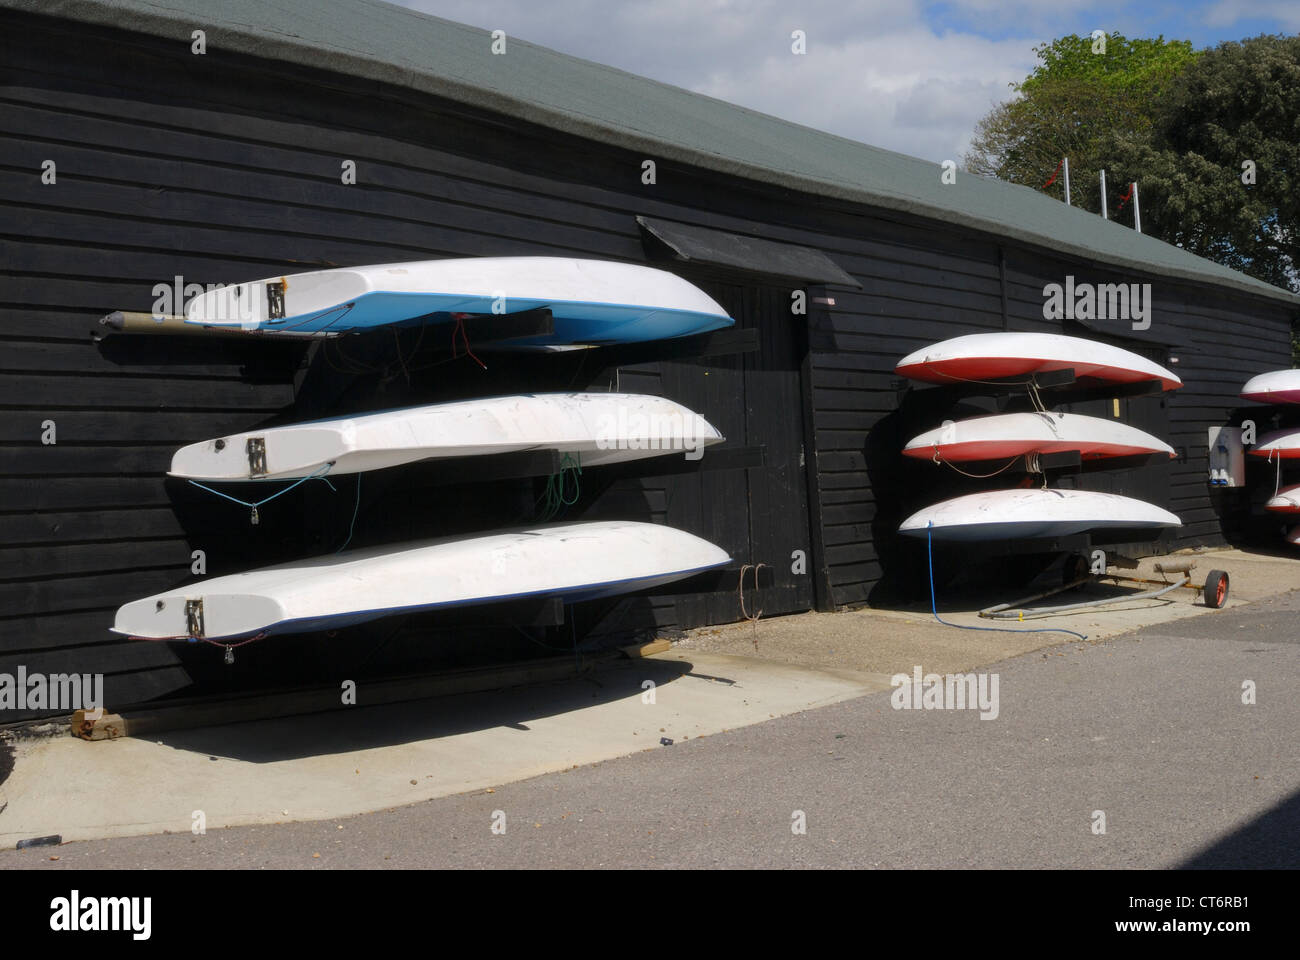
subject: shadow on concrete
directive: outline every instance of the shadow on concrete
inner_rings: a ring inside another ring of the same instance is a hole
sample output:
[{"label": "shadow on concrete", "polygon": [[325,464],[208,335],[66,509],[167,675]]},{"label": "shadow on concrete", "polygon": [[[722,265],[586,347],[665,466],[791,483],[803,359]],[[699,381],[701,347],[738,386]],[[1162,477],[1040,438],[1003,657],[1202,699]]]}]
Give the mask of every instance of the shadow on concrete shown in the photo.
[{"label": "shadow on concrete", "polygon": [[[1051,566],[1050,576],[1037,578],[1014,589],[961,584],[936,597],[936,607],[941,614],[973,612],[1003,603],[1028,608],[1066,607],[1078,603],[1104,600],[1115,601],[1098,610],[1121,611],[1162,608],[1174,603],[1202,605],[1198,596],[1191,590],[1177,589],[1158,598],[1135,599],[1142,592],[1158,589],[1158,585],[1126,585],[1105,581],[1088,583],[1053,595],[1033,600],[1027,599],[1039,593],[1052,588],[1060,581],[1059,561]],[[927,596],[923,601],[890,605],[888,609],[904,612],[929,613],[932,607]],[[1062,616],[1090,612],[1086,610],[1065,611]]]},{"label": "shadow on concrete", "polygon": [[[447,737],[498,727],[508,727],[527,733],[531,721],[643,694],[642,683],[649,680],[662,687],[693,671],[690,662],[639,659],[612,662],[576,678],[502,689],[366,707],[362,705],[329,713],[310,714],[151,735],[150,739],[175,749],[256,763],[265,763],[350,752]],[[364,705],[365,685],[358,686],[358,702]]]},{"label": "shadow on concrete", "polygon": [[1179,865],[1180,869],[1224,869],[1257,868],[1272,869],[1300,867],[1300,792],[1297,792],[1239,829],[1228,834]]},{"label": "shadow on concrete", "polygon": [[12,745],[0,739],[0,787],[4,784],[12,772],[14,764],[14,753]]}]

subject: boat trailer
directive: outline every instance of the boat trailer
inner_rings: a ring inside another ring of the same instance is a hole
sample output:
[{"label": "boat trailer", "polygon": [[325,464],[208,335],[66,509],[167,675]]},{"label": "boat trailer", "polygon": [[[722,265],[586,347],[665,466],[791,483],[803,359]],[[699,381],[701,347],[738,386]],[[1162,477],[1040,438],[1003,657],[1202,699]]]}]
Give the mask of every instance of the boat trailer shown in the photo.
[{"label": "boat trailer", "polygon": [[[1163,574],[1177,574],[1180,578],[1172,583],[1168,578],[1157,580],[1114,573],[1092,574],[1086,557],[1076,554],[1066,561],[1061,585],[1034,595],[980,610],[980,618],[1016,621],[1102,607],[1139,600],[1160,598],[1178,589],[1190,589],[1201,595],[1205,606],[1215,609],[1222,608],[1228,598],[1230,579],[1228,573],[1221,570],[1211,570],[1202,584],[1193,583],[1192,572],[1196,566],[1195,559],[1175,560],[1154,564],[1155,573]],[[1104,582],[1131,583],[1155,587],[1140,593],[1048,607],[1030,607],[1026,605],[1090,583]],[[1135,568],[1138,562],[1117,556],[1117,565]]]}]

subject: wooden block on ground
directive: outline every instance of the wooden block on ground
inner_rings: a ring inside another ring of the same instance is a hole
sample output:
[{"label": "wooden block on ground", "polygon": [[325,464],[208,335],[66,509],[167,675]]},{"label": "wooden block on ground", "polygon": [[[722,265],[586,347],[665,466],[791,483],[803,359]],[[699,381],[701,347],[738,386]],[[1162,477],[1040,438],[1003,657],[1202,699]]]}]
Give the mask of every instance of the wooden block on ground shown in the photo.
[{"label": "wooden block on ground", "polygon": [[659,638],[645,643],[626,646],[620,648],[622,653],[629,658],[636,658],[645,657],[668,651],[671,647],[671,643],[668,639]]},{"label": "wooden block on ground", "polygon": [[120,715],[104,712],[99,710],[93,711],[79,710],[74,712],[71,725],[73,734],[87,740],[115,739],[126,735],[126,722]]}]

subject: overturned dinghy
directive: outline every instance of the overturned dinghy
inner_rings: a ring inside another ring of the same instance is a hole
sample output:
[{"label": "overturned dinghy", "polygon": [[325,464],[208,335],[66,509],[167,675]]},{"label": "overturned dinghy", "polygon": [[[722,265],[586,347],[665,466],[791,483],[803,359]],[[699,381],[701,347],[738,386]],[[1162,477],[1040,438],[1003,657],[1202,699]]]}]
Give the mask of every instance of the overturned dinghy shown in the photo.
[{"label": "overturned dinghy", "polygon": [[1280,459],[1287,460],[1300,458],[1300,429],[1291,428],[1272,432],[1259,437],[1258,441],[1248,452],[1252,455],[1267,458],[1271,461]]},{"label": "overturned dinghy", "polygon": [[909,442],[903,450],[905,456],[952,462],[964,462],[1013,458],[1029,454],[1047,454],[1076,451],[1085,460],[1164,453],[1173,458],[1176,454],[1169,445],[1145,432],[1120,422],[1075,414],[1024,412],[977,417],[948,423],[919,435]]},{"label": "overturned dinghy", "polygon": [[1242,388],[1240,395],[1243,399],[1269,404],[1300,403],[1300,369],[1289,369],[1263,373],[1251,378]]},{"label": "overturned dinghy", "polygon": [[1158,380],[1165,391],[1181,388],[1182,380],[1167,369],[1137,354],[1104,343],[1056,334],[1000,332],[962,336],[925,347],[903,358],[896,367],[896,372],[911,379],[940,384],[988,382],[1031,378],[1034,374],[1071,369],[1077,378],[1119,383],[1135,383]]},{"label": "overturned dinghy", "polygon": [[596,599],[647,589],[726,565],[731,560],[724,550],[702,539],[670,527],[631,520],[544,525],[495,532],[467,538],[446,538],[339,554],[211,579],[125,604],[117,612],[113,631],[133,637],[164,640],[198,638],[217,640],[338,628],[395,614],[533,598],[559,598],[568,603]]},{"label": "overturned dinghy", "polygon": [[1280,488],[1265,504],[1265,509],[1274,512],[1292,514],[1300,514],[1300,484]]},{"label": "overturned dinghy", "polygon": [[904,521],[898,531],[904,535],[952,541],[975,541],[1062,537],[1093,530],[1111,528],[1161,528],[1182,526],[1180,519],[1170,512],[1152,504],[1124,496],[1083,490],[1027,488],[1018,488],[972,494],[941,502],[919,511]]},{"label": "overturned dinghy", "polygon": [[196,480],[292,479],[328,473],[332,475],[364,472],[426,460],[543,450],[573,454],[584,467],[679,453],[696,458],[705,448],[725,440],[702,416],[669,399],[647,395],[600,393],[518,395],[439,404],[265,428],[188,445],[174,453],[170,475]]},{"label": "overturned dinghy", "polygon": [[333,269],[270,278],[214,289],[192,299],[185,307],[185,322],[202,326],[232,328],[266,334],[287,333],[327,336],[405,323],[432,315],[516,313],[543,308],[553,312],[554,333],[510,342],[512,346],[537,347],[639,342],[696,334],[729,327],[735,322],[720,305],[692,283],[664,270],[628,263],[555,257],[483,257],[404,262]]}]

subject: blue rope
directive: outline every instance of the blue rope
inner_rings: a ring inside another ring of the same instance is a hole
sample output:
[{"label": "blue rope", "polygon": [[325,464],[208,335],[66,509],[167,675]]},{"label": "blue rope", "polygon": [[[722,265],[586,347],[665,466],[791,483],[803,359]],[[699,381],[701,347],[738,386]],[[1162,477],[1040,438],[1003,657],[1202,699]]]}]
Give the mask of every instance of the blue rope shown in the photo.
[{"label": "blue rope", "polygon": [[344,542],[335,552],[337,554],[342,552],[349,545],[352,540],[359,509],[361,486],[361,479],[362,475],[359,471],[356,475],[356,501],[347,539]]},{"label": "blue rope", "polygon": [[943,625],[968,630],[999,632],[1028,633],[1046,632],[1053,633],[1065,633],[1086,640],[1087,636],[1074,631],[1062,628],[1037,628],[1021,629],[989,627],[957,624],[946,621],[938,616],[935,590],[933,564],[932,531],[934,521],[930,521],[927,526],[927,548],[929,564],[929,575],[932,612],[936,620]]},{"label": "blue rope", "polygon": [[298,480],[289,486],[262,500],[255,502],[244,501],[198,482],[193,480],[187,481],[192,485],[230,501],[249,508],[256,514],[257,508],[266,504],[306,482],[313,479],[320,479],[328,485],[332,491],[337,492],[335,487],[324,476],[334,464],[333,460],[314,473]]}]

